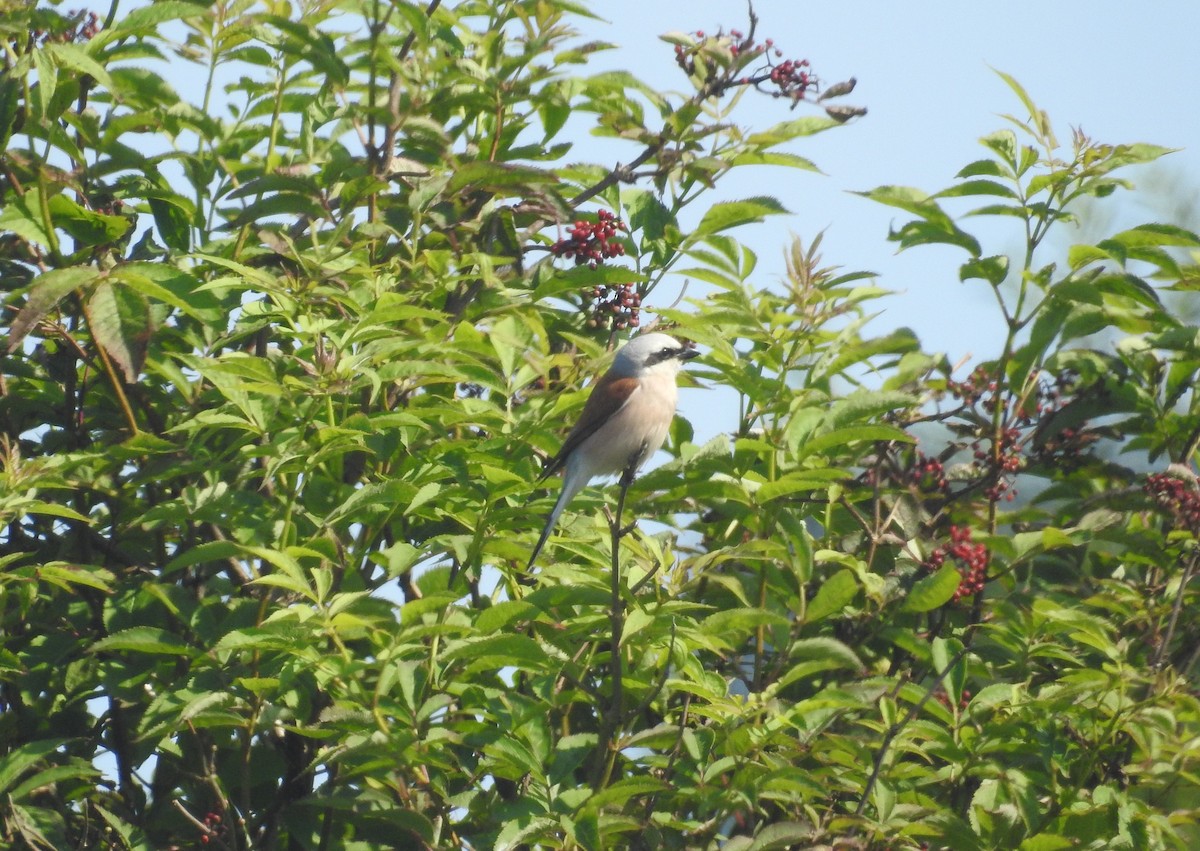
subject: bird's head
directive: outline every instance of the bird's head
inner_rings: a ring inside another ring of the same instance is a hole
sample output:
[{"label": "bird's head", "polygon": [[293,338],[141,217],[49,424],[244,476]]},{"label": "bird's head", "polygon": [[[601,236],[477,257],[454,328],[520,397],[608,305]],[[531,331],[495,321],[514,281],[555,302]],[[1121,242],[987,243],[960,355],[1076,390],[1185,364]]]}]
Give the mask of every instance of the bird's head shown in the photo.
[{"label": "bird's head", "polygon": [[699,352],[667,334],[653,332],[639,335],[617,351],[611,370],[616,375],[629,377],[640,376],[650,373],[677,373],[686,361],[698,356]]}]

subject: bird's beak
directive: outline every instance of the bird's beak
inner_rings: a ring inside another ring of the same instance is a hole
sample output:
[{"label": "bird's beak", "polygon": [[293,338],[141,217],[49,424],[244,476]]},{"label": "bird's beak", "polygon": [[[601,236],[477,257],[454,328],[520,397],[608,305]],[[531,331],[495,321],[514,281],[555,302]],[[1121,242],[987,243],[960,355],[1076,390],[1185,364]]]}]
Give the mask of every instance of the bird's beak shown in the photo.
[{"label": "bird's beak", "polygon": [[685,349],[679,353],[679,358],[683,361],[691,360],[701,355],[701,353],[696,349]]}]

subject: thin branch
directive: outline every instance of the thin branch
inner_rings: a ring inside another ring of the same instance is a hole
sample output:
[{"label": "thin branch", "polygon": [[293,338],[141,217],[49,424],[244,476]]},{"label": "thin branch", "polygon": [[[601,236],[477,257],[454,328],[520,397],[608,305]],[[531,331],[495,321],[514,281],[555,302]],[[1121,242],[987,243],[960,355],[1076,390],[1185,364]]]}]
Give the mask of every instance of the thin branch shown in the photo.
[{"label": "thin branch", "polygon": [[619,481],[619,491],[615,514],[606,508],[611,536],[611,557],[610,570],[611,606],[610,667],[612,683],[610,707],[602,723],[596,751],[597,761],[593,771],[592,786],[597,791],[606,785],[615,763],[616,753],[612,746],[616,732],[624,718],[623,667],[621,646],[624,626],[624,602],[620,585],[620,540],[633,529],[623,528],[621,522],[629,487],[632,483],[639,461],[644,453],[644,446],[632,455]]},{"label": "thin branch", "polygon": [[1179,617],[1186,595],[1186,590],[1195,572],[1197,565],[1197,558],[1194,554],[1187,559],[1179,585],[1165,636],[1162,637],[1156,650],[1152,665],[1152,669],[1160,670],[1167,655],[1167,651],[1175,633]]},{"label": "thin branch", "polygon": [[109,378],[120,407],[132,433],[136,436],[140,431],[127,396],[124,389],[123,380],[117,373],[103,345],[96,343],[96,349],[103,367]]},{"label": "thin branch", "polygon": [[922,699],[911,706],[903,719],[890,727],[878,752],[875,757],[872,770],[855,810],[855,815],[862,815],[867,802],[879,777],[883,762],[892,743],[897,735],[913,720],[949,673],[967,653],[969,645],[964,644],[928,687]]}]

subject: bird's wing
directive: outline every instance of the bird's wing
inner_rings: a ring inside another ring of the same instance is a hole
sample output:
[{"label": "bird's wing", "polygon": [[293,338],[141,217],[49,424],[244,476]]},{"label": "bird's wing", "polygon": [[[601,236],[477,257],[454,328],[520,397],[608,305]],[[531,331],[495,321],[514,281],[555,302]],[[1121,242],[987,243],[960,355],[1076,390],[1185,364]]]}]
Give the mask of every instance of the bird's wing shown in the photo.
[{"label": "bird's wing", "polygon": [[600,428],[626,404],[640,385],[639,379],[632,377],[613,377],[606,374],[593,389],[576,424],[567,436],[561,449],[546,465],[539,477],[539,482],[561,469],[572,452]]}]

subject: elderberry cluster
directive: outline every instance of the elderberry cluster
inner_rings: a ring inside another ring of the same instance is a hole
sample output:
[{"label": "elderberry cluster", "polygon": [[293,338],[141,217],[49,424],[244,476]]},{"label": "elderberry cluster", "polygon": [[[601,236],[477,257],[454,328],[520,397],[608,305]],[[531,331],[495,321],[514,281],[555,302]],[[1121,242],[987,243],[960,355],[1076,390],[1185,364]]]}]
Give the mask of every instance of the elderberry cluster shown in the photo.
[{"label": "elderberry cluster", "polygon": [[1002,429],[999,440],[991,438],[991,447],[985,450],[980,439],[973,442],[972,447],[975,460],[983,466],[990,467],[999,474],[997,479],[983,491],[990,501],[998,501],[1002,498],[1011,502],[1017,493],[1007,478],[1021,469],[1024,463],[1022,455],[1022,433],[1020,429],[1013,427]]},{"label": "elderberry cluster", "polygon": [[985,586],[990,555],[986,546],[972,541],[972,532],[970,528],[952,525],[949,528],[950,542],[934,549],[923,563],[924,568],[931,572],[938,571],[948,558],[957,563],[957,568],[961,576],[960,583],[952,598],[952,602],[957,602],[966,597],[981,592]]},{"label": "elderberry cluster", "polygon": [[924,491],[946,492],[949,486],[944,465],[939,459],[927,456],[918,450],[915,454],[914,464],[907,471],[908,482],[919,490]]},{"label": "elderberry cluster", "polygon": [[803,98],[809,88],[813,84],[814,80],[809,70],[809,60],[787,60],[770,68],[769,79],[777,88],[780,95],[787,95],[796,100]]},{"label": "elderberry cluster", "polygon": [[590,315],[587,321],[588,326],[593,328],[608,327],[615,330],[624,330],[638,327],[640,323],[641,296],[638,292],[634,283],[624,283],[613,286],[599,285],[585,289],[582,294],[586,305],[590,305]]},{"label": "elderberry cluster", "polygon": [[[1038,381],[1029,397],[1018,400],[1002,391],[996,378],[980,365],[963,381],[947,380],[947,391],[961,401],[964,410],[974,409],[978,415],[968,433],[975,437],[969,446],[978,465],[987,472],[990,482],[983,492],[990,501],[1012,501],[1017,495],[1011,479],[1027,464],[1027,459],[1058,466],[1075,467],[1082,463],[1086,448],[1100,437],[1094,431],[1071,427],[1053,429],[1052,420],[1064,407],[1064,395],[1074,391],[1074,376],[1067,374],[1059,375],[1054,382]],[[997,438],[990,423],[998,412],[1004,424]]]},{"label": "elderberry cluster", "polygon": [[214,836],[220,837],[223,832],[221,815],[214,812],[209,812],[204,817],[203,822],[205,830],[199,837],[201,844],[208,845]]},{"label": "elderberry cluster", "polygon": [[574,222],[568,236],[555,242],[550,249],[553,256],[573,259],[577,266],[586,264],[593,269],[604,260],[625,255],[625,247],[618,237],[618,233],[628,233],[628,228],[622,220],[616,217],[610,211],[602,210],[597,213],[597,219],[594,223],[581,219]]},{"label": "elderberry cluster", "polygon": [[1176,527],[1188,530],[1195,536],[1200,537],[1200,492],[1194,483],[1169,473],[1158,473],[1147,476],[1143,489],[1172,519]]},{"label": "elderberry cluster", "polygon": [[[675,63],[688,75],[695,75],[697,68],[696,58],[708,47],[722,46],[734,60],[752,61],[761,56],[767,64],[750,75],[728,80],[723,87],[752,86],[776,97],[789,97],[796,101],[803,99],[809,89],[818,83],[807,59],[788,59],[776,64],[773,59],[782,58],[783,52],[775,47],[773,39],[767,39],[760,43],[733,28],[726,34],[723,30],[712,36],[707,36],[703,30],[692,33],[694,43],[690,45],[678,44],[674,46]],[[736,67],[741,68],[743,63],[738,63]]]},{"label": "elderberry cluster", "polygon": [[54,42],[66,44],[87,42],[97,35],[101,29],[99,18],[96,12],[81,10],[70,10],[65,17],[66,22],[73,25],[57,31],[46,31],[39,29],[33,30],[30,34],[34,42],[41,46]]}]

